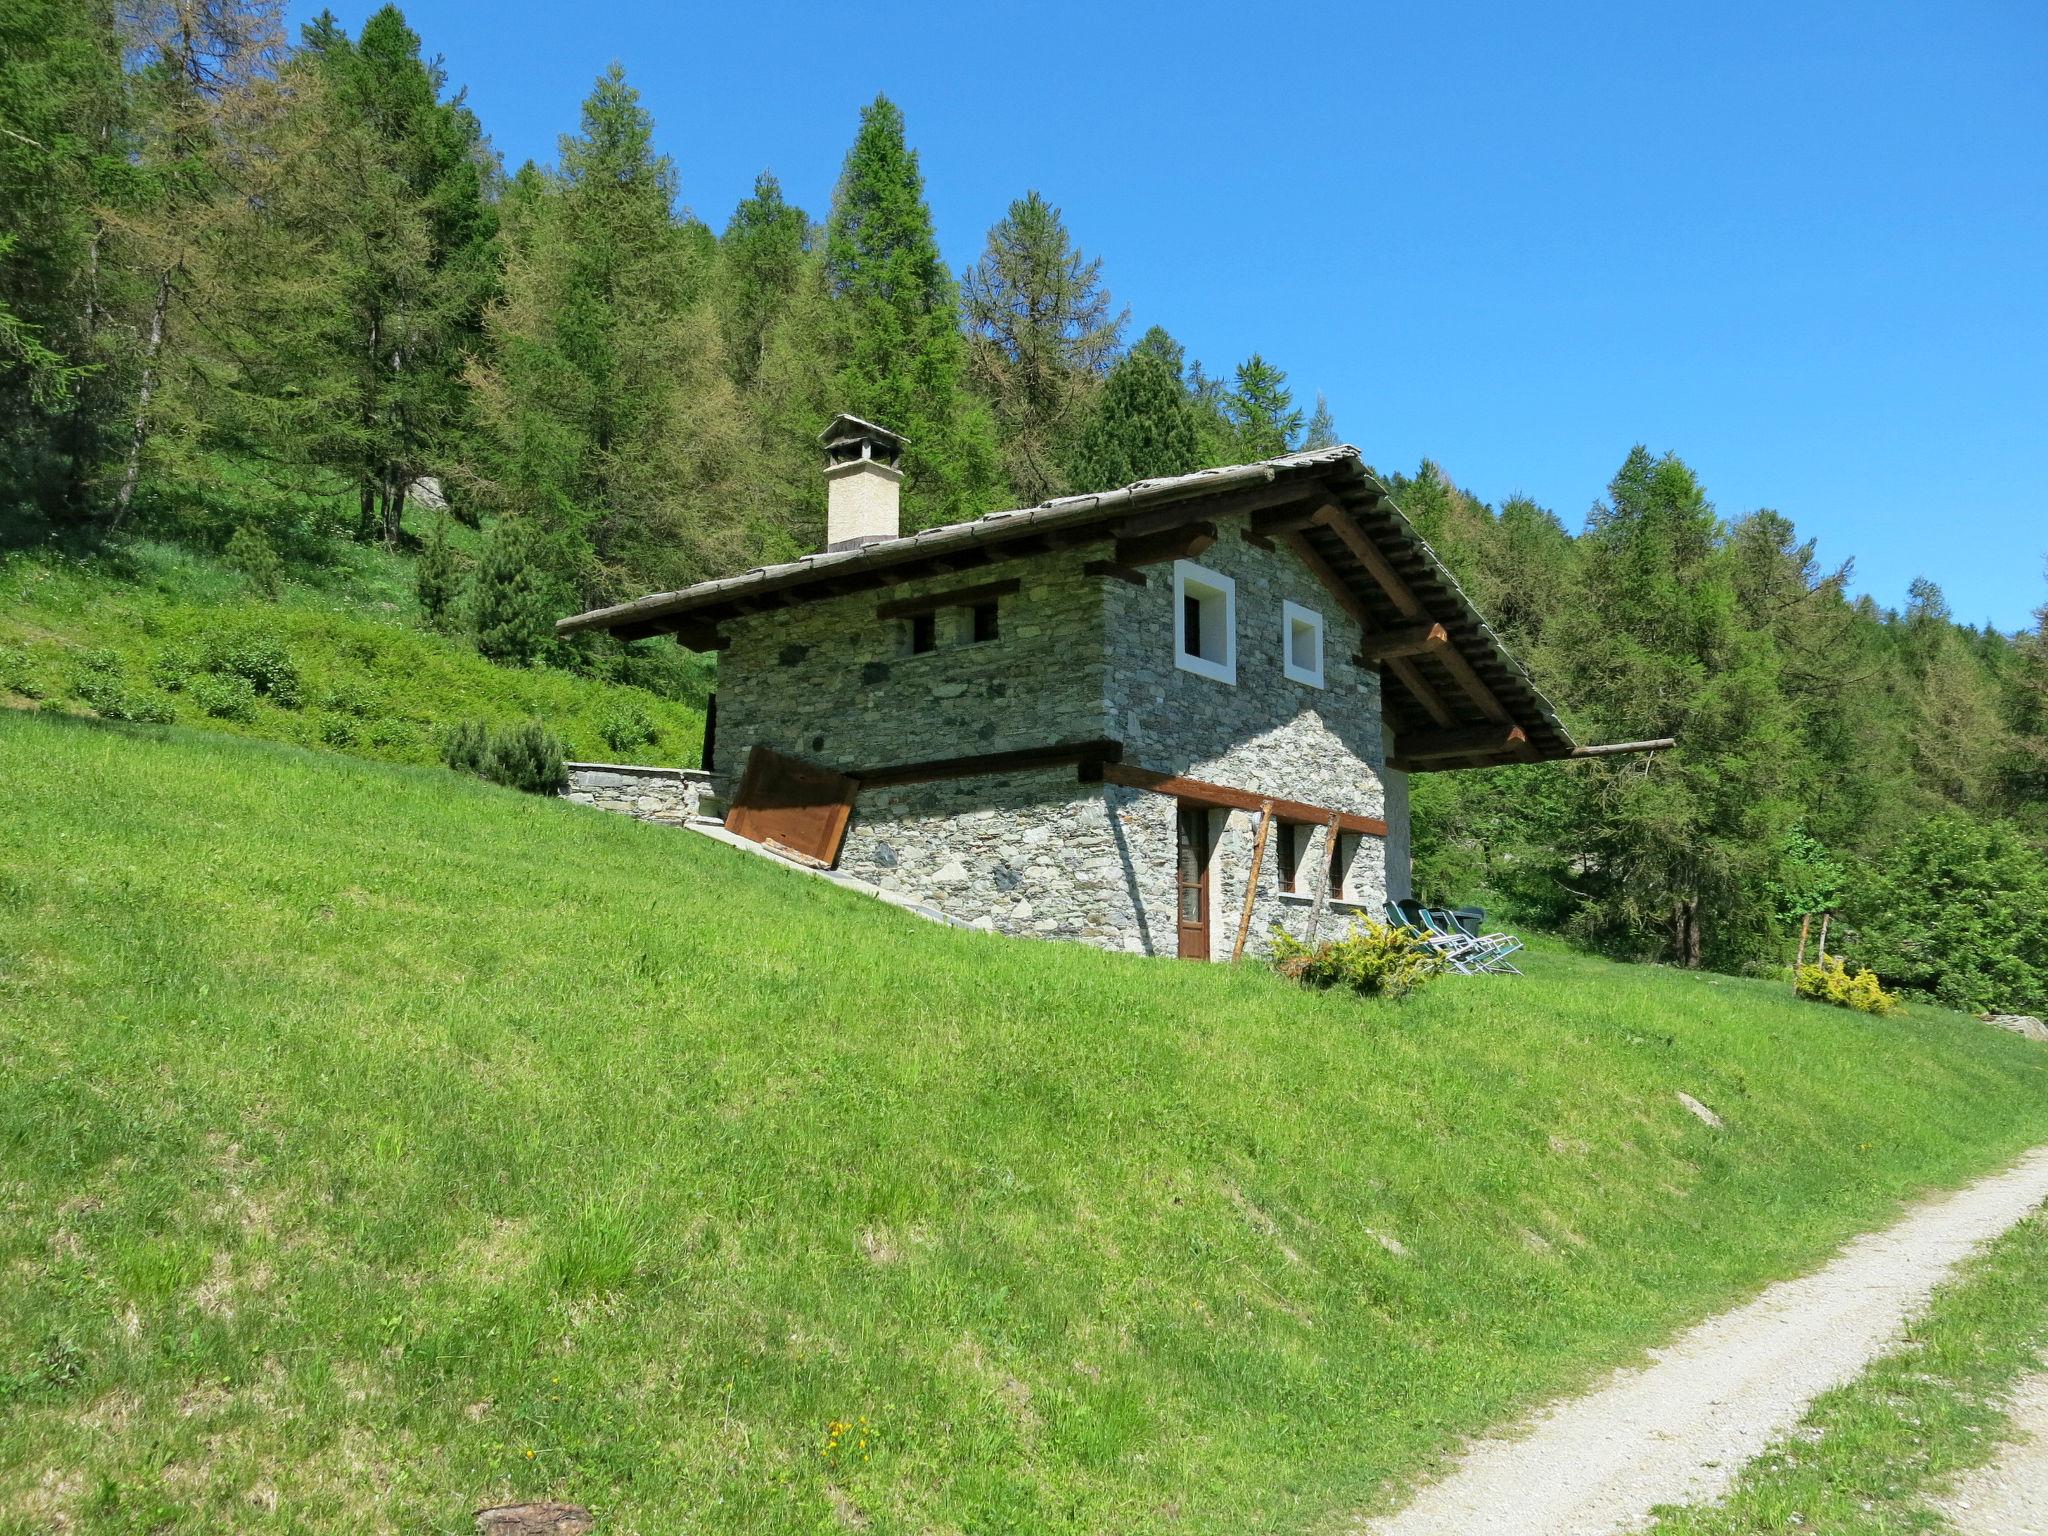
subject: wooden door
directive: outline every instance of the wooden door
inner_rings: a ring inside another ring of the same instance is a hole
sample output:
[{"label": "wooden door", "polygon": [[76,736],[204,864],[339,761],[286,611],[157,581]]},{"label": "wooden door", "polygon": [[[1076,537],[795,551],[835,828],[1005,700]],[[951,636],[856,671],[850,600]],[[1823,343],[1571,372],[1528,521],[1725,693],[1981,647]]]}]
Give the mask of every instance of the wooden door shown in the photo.
[{"label": "wooden door", "polygon": [[1209,808],[1183,803],[1176,810],[1176,865],[1178,956],[1184,959],[1209,960],[1212,956],[1210,929],[1211,897],[1210,867],[1212,848]]},{"label": "wooden door", "polygon": [[791,852],[829,867],[836,862],[859,783],[831,769],[757,745],[751,749],[744,772],[725,819],[727,830],[780,851]]}]

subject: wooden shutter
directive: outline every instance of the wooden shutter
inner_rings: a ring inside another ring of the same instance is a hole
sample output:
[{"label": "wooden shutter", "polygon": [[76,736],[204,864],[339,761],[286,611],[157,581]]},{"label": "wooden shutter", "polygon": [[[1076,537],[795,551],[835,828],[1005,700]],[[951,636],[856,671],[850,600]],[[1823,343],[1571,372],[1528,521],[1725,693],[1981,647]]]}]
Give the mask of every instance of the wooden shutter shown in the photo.
[{"label": "wooden shutter", "polygon": [[751,749],[743,775],[725,820],[726,829],[742,837],[794,853],[829,867],[836,862],[860,782],[834,770],[757,745]]}]

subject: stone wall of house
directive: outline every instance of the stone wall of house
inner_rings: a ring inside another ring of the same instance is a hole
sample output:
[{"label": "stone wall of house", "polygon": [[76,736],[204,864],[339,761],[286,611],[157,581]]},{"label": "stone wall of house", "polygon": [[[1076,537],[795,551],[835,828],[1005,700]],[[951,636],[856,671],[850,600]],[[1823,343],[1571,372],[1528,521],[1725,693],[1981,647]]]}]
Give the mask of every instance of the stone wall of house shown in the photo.
[{"label": "stone wall of house", "polygon": [[[734,785],[752,745],[761,744],[845,771],[1104,737],[1102,581],[1080,571],[1086,554],[1078,551],[1006,562],[733,620],[725,626],[731,644],[720,656],[714,769],[723,787]],[[1020,592],[997,599],[999,634],[992,641],[974,641],[971,610],[957,606],[937,613],[937,649],[911,655],[909,621],[878,619],[878,605],[1012,579],[1022,581]]]},{"label": "stone wall of house", "polygon": [[565,765],[569,781],[561,796],[571,801],[663,824],[679,825],[697,814],[710,789],[710,775],[698,769],[575,762]]}]

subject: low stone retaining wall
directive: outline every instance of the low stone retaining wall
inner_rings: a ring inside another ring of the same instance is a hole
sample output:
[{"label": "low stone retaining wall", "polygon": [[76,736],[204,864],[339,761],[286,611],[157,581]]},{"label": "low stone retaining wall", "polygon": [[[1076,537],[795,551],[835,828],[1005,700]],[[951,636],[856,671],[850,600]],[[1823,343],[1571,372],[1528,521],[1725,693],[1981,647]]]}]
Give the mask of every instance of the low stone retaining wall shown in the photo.
[{"label": "low stone retaining wall", "polygon": [[686,824],[711,796],[711,776],[702,769],[574,762],[565,764],[569,781],[561,797],[577,803],[667,825]]}]

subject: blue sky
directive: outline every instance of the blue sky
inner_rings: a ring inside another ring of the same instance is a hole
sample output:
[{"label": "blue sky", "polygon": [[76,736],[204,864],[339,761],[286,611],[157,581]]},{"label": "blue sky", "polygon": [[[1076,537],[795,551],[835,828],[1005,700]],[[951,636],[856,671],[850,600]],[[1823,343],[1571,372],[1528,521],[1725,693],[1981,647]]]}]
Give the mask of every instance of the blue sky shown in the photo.
[{"label": "blue sky", "polygon": [[[1959,619],[2019,628],[2047,595],[2048,503],[2037,468],[2048,445],[2048,7],[2035,0],[1952,4],[1172,6],[787,6],[414,0],[405,14],[469,96],[508,163],[550,158],[596,74],[616,58],[643,94],[693,210],[719,228],[761,167],[773,168],[794,200],[821,217],[862,104],[884,90],[904,107],[948,259],[964,266],[1010,200],[1035,186],[1059,207],[1139,329],[1161,322],[1217,372],[1257,349],[1286,370],[1304,403],[1326,391],[1341,433],[1383,469],[1411,469],[1426,455],[1487,501],[1529,494],[1576,528],[1633,442],[1680,453],[1728,517],[1768,505],[1792,517],[1829,564],[1855,556],[1857,589],[1897,606],[1915,574],[1939,581]],[[351,0],[334,10],[353,31],[373,6]]]}]

